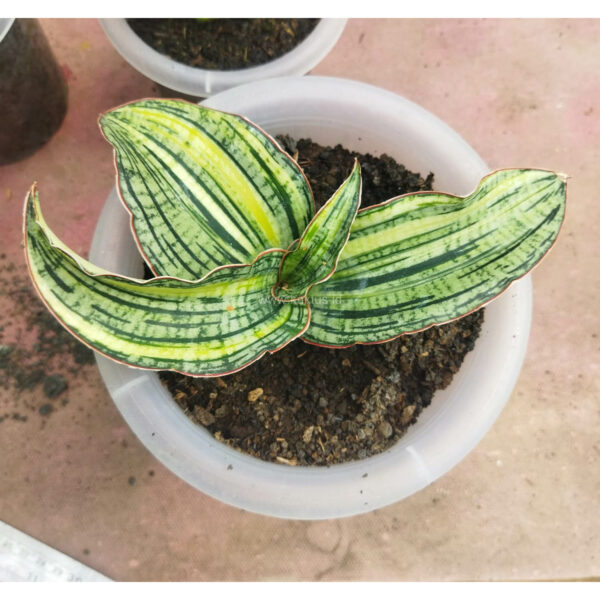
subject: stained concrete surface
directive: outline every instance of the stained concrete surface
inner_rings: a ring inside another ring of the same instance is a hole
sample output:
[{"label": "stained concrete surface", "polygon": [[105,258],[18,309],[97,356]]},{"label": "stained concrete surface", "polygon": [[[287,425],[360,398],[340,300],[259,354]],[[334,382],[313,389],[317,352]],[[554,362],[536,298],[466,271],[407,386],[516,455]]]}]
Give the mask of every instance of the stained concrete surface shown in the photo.
[{"label": "stained concrete surface", "polygon": [[[359,517],[327,522],[284,521],[252,514],[222,504],[192,489],[156,461],[130,432],[105,391],[95,365],[86,366],[68,380],[67,403],[42,416],[37,409],[48,402],[40,387],[19,393],[0,387],[0,415],[21,410],[28,420],[4,419],[0,426],[0,519],[117,580],[508,580],[593,578],[599,576],[600,420],[599,400],[600,330],[597,296],[600,285],[598,224],[600,205],[597,181],[600,161],[600,20],[351,20],[337,45],[312,73],[365,81],[403,95],[430,110],[459,132],[492,168],[532,165],[570,174],[567,216],[559,241],[533,275],[535,302],[532,331],[526,361],[512,398],[488,435],[464,461],[425,490],[395,505]],[[22,275],[21,222],[22,199],[33,179],[38,181],[48,224],[75,251],[86,254],[97,217],[113,183],[112,153],[95,125],[99,113],[126,101],[159,94],[157,86],[134,70],[114,50],[95,20],[41,20],[70,86],[70,105],[66,120],[54,138],[31,158],[0,169],[0,266],[15,263],[15,273]],[[0,297],[4,343],[25,327],[6,294]]]}]

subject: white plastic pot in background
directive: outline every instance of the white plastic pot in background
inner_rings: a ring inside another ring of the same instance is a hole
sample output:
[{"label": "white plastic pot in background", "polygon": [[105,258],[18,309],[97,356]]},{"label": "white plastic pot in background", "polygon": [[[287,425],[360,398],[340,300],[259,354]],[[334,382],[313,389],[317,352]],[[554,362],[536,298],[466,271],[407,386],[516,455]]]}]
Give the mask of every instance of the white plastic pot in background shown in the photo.
[{"label": "white plastic pot in background", "polygon": [[0,43],[10,29],[15,19],[13,18],[0,18]]},{"label": "white plastic pot in background", "polygon": [[244,69],[228,70],[212,70],[196,68],[176,61],[147,45],[131,28],[125,19],[100,19],[101,25],[116,49],[129,64],[154,81],[173,90],[198,97],[207,97],[233,87],[259,80],[277,77],[306,74],[328,54],[339,38],[346,24],[346,19],[321,19],[313,31],[300,43],[284,55],[264,64]]},{"label": "white plastic pot in background", "polygon": [[[265,462],[240,453],[216,441],[207,431],[191,422],[170,396],[155,373],[126,367],[98,355],[99,368],[109,391],[125,420],[151,453],[190,485],[219,500],[256,513],[298,519],[319,519],[349,516],[386,506],[415,493],[451,469],[481,440],[498,416],[514,387],[526,350],[531,318],[531,280],[526,276],[487,306],[481,335],[448,388],[437,392],[414,426],[388,451],[364,460],[326,467],[293,467]],[[411,170],[435,174],[435,189],[463,195],[471,192],[488,169],[476,152],[457,134],[437,118],[410,101],[376,87],[352,81],[318,77],[299,77],[256,82],[224,92],[204,102],[207,106],[244,115],[274,135],[286,133],[296,138],[309,137],[322,144],[342,144],[345,148],[374,154],[387,153]],[[142,263],[130,231],[129,219],[114,190],[108,199],[95,232],[89,259],[105,268],[128,275],[142,275]]]}]

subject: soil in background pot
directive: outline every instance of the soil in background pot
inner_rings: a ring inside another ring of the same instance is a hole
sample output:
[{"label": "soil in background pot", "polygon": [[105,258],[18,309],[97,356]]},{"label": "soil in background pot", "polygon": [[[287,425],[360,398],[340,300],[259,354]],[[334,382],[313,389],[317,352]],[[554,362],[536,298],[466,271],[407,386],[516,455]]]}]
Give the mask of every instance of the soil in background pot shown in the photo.
[{"label": "soil in background pot", "polygon": [[[205,427],[219,440],[239,450],[265,460],[294,465],[327,465],[367,457],[385,450],[396,442],[430,402],[435,391],[446,387],[460,367],[465,356],[474,346],[483,322],[483,309],[459,320],[378,345],[358,345],[345,349],[325,349],[296,340],[275,354],[267,355],[240,372],[221,378],[200,379],[163,371],[159,375],[179,405],[194,422]],[[283,135],[279,140],[305,171],[313,190],[318,209],[332,195],[351,171],[355,156],[361,163],[363,179],[362,208],[408,192],[432,189],[433,175],[425,177],[408,171],[387,155],[376,157],[350,152],[340,146],[324,147],[304,139],[296,141]]]},{"label": "soil in background pot", "polygon": [[317,25],[319,19],[280,19],[268,18],[246,19],[226,19],[127,19],[128,24],[141,39],[155,50],[181,63],[202,69],[225,70],[241,69],[261,65],[284,55],[305,39]]}]

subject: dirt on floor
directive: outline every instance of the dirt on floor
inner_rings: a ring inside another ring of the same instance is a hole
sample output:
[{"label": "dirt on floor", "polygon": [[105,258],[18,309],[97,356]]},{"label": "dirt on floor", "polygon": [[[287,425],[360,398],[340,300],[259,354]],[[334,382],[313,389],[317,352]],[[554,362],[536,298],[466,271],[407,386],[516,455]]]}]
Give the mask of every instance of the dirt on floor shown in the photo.
[{"label": "dirt on floor", "polygon": [[[0,423],[8,419],[15,421],[25,421],[34,413],[46,418],[68,403],[69,379],[87,365],[94,363],[93,352],[68,333],[51,314],[38,297],[28,277],[21,272],[14,263],[6,261],[5,255],[0,255],[0,297],[4,311],[2,324],[0,328],[0,386],[12,391],[7,404],[0,406]],[[42,389],[44,401],[40,403],[33,400],[30,392],[38,387]]]}]

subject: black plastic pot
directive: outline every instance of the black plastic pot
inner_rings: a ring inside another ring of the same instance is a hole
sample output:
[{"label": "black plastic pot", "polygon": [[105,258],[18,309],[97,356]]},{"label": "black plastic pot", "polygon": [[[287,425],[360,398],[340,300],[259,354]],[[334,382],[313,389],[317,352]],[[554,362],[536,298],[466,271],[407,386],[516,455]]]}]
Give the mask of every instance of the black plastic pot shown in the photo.
[{"label": "black plastic pot", "polygon": [[28,157],[49,140],[59,127],[67,111],[67,85],[45,35],[36,19],[0,19],[0,111],[2,123],[0,129],[0,165],[6,165]]}]

